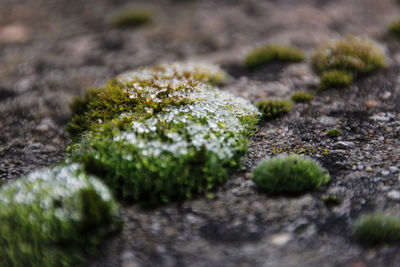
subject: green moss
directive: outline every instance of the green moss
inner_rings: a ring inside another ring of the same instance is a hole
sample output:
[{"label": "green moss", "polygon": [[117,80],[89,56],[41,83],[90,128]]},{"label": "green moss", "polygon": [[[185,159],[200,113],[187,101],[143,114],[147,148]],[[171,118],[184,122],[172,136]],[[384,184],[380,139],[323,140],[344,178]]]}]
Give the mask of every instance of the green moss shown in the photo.
[{"label": "green moss", "polygon": [[400,19],[397,20],[391,23],[388,30],[389,32],[390,33],[397,37],[400,37]]},{"label": "green moss", "polygon": [[111,19],[111,24],[113,27],[122,28],[132,28],[140,26],[151,23],[152,21],[152,17],[153,17],[152,13],[147,10],[139,9],[135,7],[130,7],[132,8],[125,9],[115,13]]},{"label": "green moss", "polygon": [[292,94],[294,95],[291,96],[291,100],[296,103],[304,103],[309,102],[313,99],[314,95],[313,93],[310,93],[299,91]]},{"label": "green moss", "polygon": [[305,60],[305,54],[301,51],[293,47],[282,45],[274,44],[271,44],[256,48],[251,51],[246,55],[244,60],[246,67],[250,68],[254,68],[273,62],[301,62]]},{"label": "green moss", "polygon": [[265,120],[271,120],[285,115],[291,111],[293,106],[293,102],[286,100],[261,100],[263,101],[259,101],[256,105],[262,115],[262,119]]},{"label": "green moss", "polygon": [[349,35],[345,38],[332,43],[327,44],[321,47],[312,55],[311,60],[312,67],[321,77],[321,89],[332,87],[345,86],[352,82],[353,78],[354,78],[371,73],[386,66],[386,58],[380,46],[372,40],[361,37]]},{"label": "green moss", "polygon": [[347,86],[351,84],[353,80],[353,76],[350,72],[344,71],[343,71],[334,70],[325,72],[321,75],[320,82],[320,89],[323,90],[331,88],[342,88]]},{"label": "green moss", "polygon": [[341,130],[337,129],[330,129],[326,132],[326,136],[330,137],[331,138],[336,138],[342,135],[342,134]]},{"label": "green moss", "polygon": [[10,184],[3,186],[0,190],[0,247],[0,266],[13,266],[17,267],[32,266],[73,266],[85,260],[86,256],[95,252],[96,248],[105,237],[120,228],[120,222],[117,217],[118,208],[107,188],[97,180],[84,174],[78,165],[69,165],[62,167],[58,167],[36,171]]},{"label": "green moss", "polygon": [[[96,129],[105,122],[117,118],[124,113],[130,113],[129,120],[144,120],[156,115],[157,113],[162,112],[169,106],[178,106],[186,104],[192,104],[197,99],[188,99],[185,95],[189,90],[193,91],[196,86],[200,86],[204,82],[213,85],[224,82],[228,77],[226,73],[216,66],[203,63],[196,64],[188,62],[180,62],[171,64],[160,64],[150,68],[146,68],[135,71],[127,72],[108,82],[104,88],[98,88],[89,90],[85,95],[83,99],[75,98],[71,105],[73,115],[69,123],[66,128],[73,137],[73,141],[77,141],[79,136],[84,132]],[[176,87],[173,81],[175,79],[187,79],[187,84]],[[148,88],[152,88],[153,92],[147,92]],[[151,97],[156,94],[156,98]]]},{"label": "green moss", "polygon": [[310,158],[303,157],[299,155],[291,155],[289,156],[279,156],[269,160],[265,160],[259,163],[253,173],[253,181],[264,191],[271,194],[288,194],[297,195],[312,190],[317,189],[322,185],[329,181],[329,174]]},{"label": "green moss", "polygon": [[397,217],[380,214],[373,214],[365,217],[361,219],[355,224],[354,231],[354,235],[357,241],[363,245],[368,246],[372,246],[379,245],[385,243],[392,243],[400,241],[400,221]]},{"label": "green moss", "polygon": [[[221,70],[215,67],[202,65],[176,63],[169,65],[163,65],[124,74],[119,76],[107,85],[93,102],[89,103],[84,116],[92,126],[82,133],[82,139],[70,147],[73,160],[83,163],[87,171],[100,177],[111,187],[116,195],[125,200],[139,202],[144,205],[153,206],[176,199],[189,198],[194,194],[207,193],[226,180],[229,171],[239,166],[241,159],[247,149],[247,138],[254,130],[258,115],[257,109],[244,100],[218,90],[210,83],[221,79]],[[104,116],[98,122],[98,114]]]}]

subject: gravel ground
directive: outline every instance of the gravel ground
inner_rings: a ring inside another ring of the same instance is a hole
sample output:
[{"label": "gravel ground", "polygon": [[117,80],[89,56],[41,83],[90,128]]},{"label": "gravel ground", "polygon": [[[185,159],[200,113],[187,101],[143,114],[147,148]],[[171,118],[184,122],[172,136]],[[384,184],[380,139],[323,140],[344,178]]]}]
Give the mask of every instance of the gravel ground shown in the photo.
[{"label": "gravel ground", "polygon": [[[137,1],[102,1],[88,0],[75,5],[66,0],[1,0],[0,8],[0,180],[7,183],[34,169],[55,164],[64,157],[69,137],[64,129],[70,114],[68,105],[73,96],[82,95],[87,88],[102,85],[106,80],[123,71],[163,61],[194,59],[218,63],[233,77],[221,88],[254,102],[267,97],[286,99],[296,90],[314,91],[319,81],[306,63],[288,65],[274,64],[249,73],[240,64],[244,53],[257,44],[265,42],[277,42],[295,45],[309,53],[319,44],[348,33],[359,33],[374,37],[386,47],[390,63],[386,69],[360,80],[344,91],[332,90],[320,93],[309,104],[297,104],[288,116],[260,125],[259,130],[252,138],[248,155],[244,161],[245,170],[237,172],[216,193],[214,199],[198,198],[152,210],[143,210],[135,205],[125,205],[123,217],[125,224],[122,233],[109,240],[101,249],[100,255],[87,261],[89,266],[350,266],[399,266],[399,244],[365,249],[356,244],[351,235],[352,225],[360,215],[373,211],[384,211],[400,215],[400,78],[400,42],[385,35],[387,25],[400,15],[400,9],[390,0],[299,0],[261,1],[257,0]],[[257,162],[283,152],[305,153],[319,161],[331,174],[332,180],[319,191],[294,198],[268,196],[258,191],[250,179],[250,174]],[[111,29],[107,23],[112,13],[131,4],[151,9],[156,15],[153,24],[134,30]],[[331,194],[341,196],[341,204],[327,207],[321,199]],[[337,139],[329,139],[324,133],[331,128],[339,128],[344,134]]]}]

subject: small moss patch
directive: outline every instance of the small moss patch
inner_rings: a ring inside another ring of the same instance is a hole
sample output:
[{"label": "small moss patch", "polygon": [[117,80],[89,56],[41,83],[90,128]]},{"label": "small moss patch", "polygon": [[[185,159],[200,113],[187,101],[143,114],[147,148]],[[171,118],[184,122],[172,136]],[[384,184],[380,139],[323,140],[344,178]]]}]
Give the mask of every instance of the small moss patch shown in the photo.
[{"label": "small moss patch", "polygon": [[265,160],[259,163],[253,173],[253,181],[264,191],[271,194],[290,194],[295,195],[303,193],[307,191],[318,189],[322,185],[329,181],[329,174],[315,162],[311,159],[298,155],[292,155],[288,156],[279,156],[269,160]]},{"label": "small moss patch", "polygon": [[326,132],[326,136],[330,137],[331,138],[336,138],[342,135],[342,134],[341,130],[337,129],[330,129]]},{"label": "small moss patch", "polygon": [[380,46],[372,40],[362,37],[354,36],[350,35],[343,39],[323,46],[316,51],[311,58],[311,63],[313,68],[321,76],[321,88],[326,89],[332,87],[342,87],[348,85],[356,78],[373,72],[386,66],[386,58]]},{"label": "small moss patch", "polygon": [[354,235],[357,241],[363,245],[368,246],[372,246],[379,245],[385,243],[392,243],[400,241],[400,221],[397,217],[380,214],[373,214],[365,217],[361,219],[355,224],[354,231]]},{"label": "small moss patch", "polygon": [[346,71],[332,70],[333,71],[328,71],[323,73],[320,78],[320,89],[323,90],[331,88],[342,88],[347,86],[351,84],[353,80],[353,74],[350,74],[352,73]]},{"label": "small moss patch", "polygon": [[73,266],[83,261],[88,254],[92,254],[103,239],[121,226],[117,218],[118,208],[107,188],[99,181],[92,177],[85,175],[80,167],[76,165],[68,165],[63,167],[57,167],[36,171],[10,184],[3,186],[0,190],[0,266],[13,266],[17,267],[34,266]]},{"label": "small moss patch", "polygon": [[137,7],[130,7],[132,8],[125,9],[118,12],[113,15],[110,22],[113,27],[122,28],[132,28],[140,26],[151,23],[153,15],[150,11],[136,8]]},{"label": "small moss patch", "polygon": [[262,119],[265,120],[271,120],[285,115],[291,111],[293,107],[293,102],[286,100],[261,100],[263,101],[259,101],[256,105],[262,115]]},{"label": "small moss patch", "polygon": [[81,100],[87,107],[78,109],[86,112],[77,114],[88,126],[82,127],[80,137],[70,148],[73,160],[83,163],[87,171],[100,177],[111,187],[116,195],[125,200],[139,202],[146,206],[155,206],[176,199],[189,198],[194,194],[207,194],[226,179],[229,172],[240,165],[241,158],[247,150],[247,138],[253,131],[259,115],[257,109],[245,100],[218,90],[214,85],[226,77],[220,69],[212,65],[176,63],[168,65],[160,65],[123,74],[112,81],[94,97],[90,97],[93,101]]},{"label": "small moss patch", "polygon": [[389,29],[389,33],[390,33],[399,38],[400,36],[400,19],[399,19],[395,21],[390,24]]},{"label": "small moss patch", "polygon": [[313,93],[309,93],[300,91],[298,91],[292,94],[294,95],[291,96],[291,100],[296,103],[305,103],[309,102],[313,99],[314,95]]},{"label": "small moss patch", "polygon": [[305,55],[302,51],[290,46],[274,44],[271,44],[256,48],[249,52],[245,57],[244,61],[247,68],[255,68],[273,62],[301,62],[305,60]]}]

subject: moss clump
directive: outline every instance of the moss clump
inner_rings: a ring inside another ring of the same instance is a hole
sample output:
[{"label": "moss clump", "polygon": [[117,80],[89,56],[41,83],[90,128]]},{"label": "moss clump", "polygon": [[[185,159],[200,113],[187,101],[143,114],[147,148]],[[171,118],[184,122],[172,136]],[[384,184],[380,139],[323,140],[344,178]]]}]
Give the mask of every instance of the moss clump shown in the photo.
[{"label": "moss clump", "polygon": [[313,68],[321,77],[321,88],[325,89],[331,87],[341,86],[342,87],[348,85],[357,77],[371,73],[386,66],[386,58],[380,46],[370,39],[350,35],[344,39],[323,46],[316,51],[311,58],[311,63]]},{"label": "moss clump", "polygon": [[113,27],[120,28],[132,28],[141,26],[152,22],[152,17],[153,17],[152,13],[147,10],[142,10],[135,7],[131,8],[130,8],[123,10],[122,10],[114,14],[110,22]]},{"label": "moss clump", "polygon": [[119,228],[121,224],[117,218],[118,208],[107,188],[97,180],[84,174],[78,165],[69,165],[62,167],[58,167],[36,171],[10,184],[3,186],[0,190],[0,266],[50,266],[73,266],[84,260],[86,255],[93,253],[96,247],[105,237]]},{"label": "moss clump", "polygon": [[[240,164],[241,157],[247,150],[247,137],[254,129],[259,114],[255,107],[244,100],[220,91],[209,83],[220,80],[220,69],[215,67],[203,69],[204,65],[176,64],[162,65],[121,75],[108,84],[88,106],[83,116],[90,126],[82,134],[82,138],[70,148],[72,159],[85,165],[86,170],[101,177],[113,190],[118,197],[130,201],[135,201],[147,206],[153,206],[176,199],[189,198],[194,194],[207,193],[225,180],[230,170]],[[100,113],[101,121],[97,120]]]},{"label": "moss clump", "polygon": [[301,51],[293,47],[289,46],[274,44],[270,44],[260,47],[256,48],[249,52],[245,57],[244,61],[247,68],[255,68],[273,62],[301,62],[305,60],[305,54]]},{"label": "moss clump", "polygon": [[[127,72],[108,82],[104,88],[98,88],[89,90],[83,98],[75,98],[71,104],[71,108],[73,115],[69,123],[66,128],[73,137],[73,141],[77,141],[79,136],[84,132],[96,129],[105,122],[118,118],[122,113],[130,113],[129,117],[124,120],[144,120],[153,116],[171,106],[177,106],[194,103],[196,99],[190,99],[185,96],[188,91],[199,85],[203,82],[213,85],[224,82],[229,76],[222,70],[214,65],[203,63],[180,62],[171,64],[160,64],[150,68],[146,68],[135,71]],[[180,84],[176,82],[183,79],[187,80],[187,84]]]},{"label": "moss clump", "polygon": [[389,29],[389,33],[390,33],[396,36],[396,37],[400,37],[400,19],[399,19],[395,21],[390,24]]},{"label": "moss clump", "polygon": [[323,90],[331,88],[342,88],[347,86],[351,84],[353,80],[353,76],[354,75],[349,72],[345,71],[331,70],[333,71],[328,71],[323,73],[320,78],[320,89]]},{"label": "moss clump", "polygon": [[326,136],[330,137],[331,138],[336,138],[342,135],[342,134],[341,130],[337,129],[330,129],[326,132]]},{"label": "moss clump", "polygon": [[303,157],[299,155],[291,155],[289,156],[279,156],[269,160],[265,160],[259,163],[253,173],[253,181],[263,190],[271,194],[290,194],[295,195],[303,193],[307,191],[317,189],[322,185],[328,182],[330,178],[328,173],[310,158]]},{"label": "moss clump", "polygon": [[293,106],[293,102],[286,100],[261,100],[263,101],[259,101],[256,105],[260,112],[261,112],[263,121],[264,120],[271,120],[285,115],[291,111]]},{"label": "moss clump", "polygon": [[293,95],[291,96],[291,100],[296,103],[304,103],[309,102],[313,99],[314,95],[315,94],[300,91],[293,93]]},{"label": "moss clump", "polygon": [[368,246],[373,246],[385,243],[392,243],[400,241],[400,221],[397,217],[380,214],[373,214],[365,217],[361,219],[355,224],[354,231],[354,235],[357,241],[363,245]]}]

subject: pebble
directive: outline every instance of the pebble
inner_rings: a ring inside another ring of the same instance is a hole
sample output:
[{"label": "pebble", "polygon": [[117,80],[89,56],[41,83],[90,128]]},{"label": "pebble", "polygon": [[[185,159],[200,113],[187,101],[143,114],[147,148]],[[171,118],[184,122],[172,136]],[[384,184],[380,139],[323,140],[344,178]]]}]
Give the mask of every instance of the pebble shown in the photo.
[{"label": "pebble", "polygon": [[19,24],[10,24],[0,28],[0,42],[11,44],[20,44],[25,43],[31,39],[31,34],[29,28],[23,25]]},{"label": "pebble", "polygon": [[272,244],[276,246],[283,246],[287,244],[292,238],[291,234],[287,233],[280,233],[278,234],[272,235],[270,239],[271,244]]},{"label": "pebble", "polygon": [[375,100],[369,100],[364,102],[365,107],[369,109],[371,108],[378,107],[380,104],[381,103]]},{"label": "pebble", "polygon": [[387,195],[389,199],[397,201],[400,200],[400,192],[396,190],[391,190]]},{"label": "pebble", "polygon": [[383,176],[388,176],[390,173],[390,171],[388,170],[382,170],[381,173]]},{"label": "pebble", "polygon": [[322,124],[327,125],[333,125],[338,123],[339,121],[339,119],[334,117],[325,116],[321,116],[316,119]]},{"label": "pebble", "polygon": [[394,166],[392,166],[388,169],[390,169],[390,172],[394,173],[398,171],[399,170],[398,167]]},{"label": "pebble", "polygon": [[367,173],[368,172],[372,172],[374,170],[369,166],[367,167],[366,168]]},{"label": "pebble", "polygon": [[133,252],[125,250],[126,251],[122,252],[121,257],[122,264],[120,265],[123,267],[139,267],[139,265],[135,260],[135,254],[134,256]]},{"label": "pebble", "polygon": [[382,99],[386,100],[390,98],[392,94],[390,91],[387,91],[382,94]]},{"label": "pebble", "polygon": [[346,149],[353,148],[355,147],[355,143],[354,142],[346,141],[340,141],[334,144],[335,149]]}]

